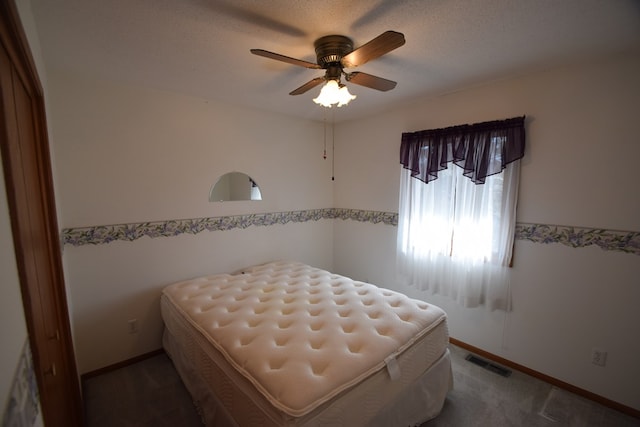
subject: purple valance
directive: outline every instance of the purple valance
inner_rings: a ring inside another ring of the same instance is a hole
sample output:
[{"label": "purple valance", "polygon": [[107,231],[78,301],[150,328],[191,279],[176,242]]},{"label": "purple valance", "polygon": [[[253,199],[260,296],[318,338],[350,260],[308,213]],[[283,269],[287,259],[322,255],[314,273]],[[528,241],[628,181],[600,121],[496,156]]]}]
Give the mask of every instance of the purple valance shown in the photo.
[{"label": "purple valance", "polygon": [[499,173],[510,163],[523,157],[525,148],[524,116],[509,119],[406,133],[402,134],[400,153],[400,162],[404,168],[411,170],[412,176],[426,183],[437,179],[439,171],[447,168],[447,164],[451,162],[464,169],[464,175],[477,184],[483,184],[487,176]]}]

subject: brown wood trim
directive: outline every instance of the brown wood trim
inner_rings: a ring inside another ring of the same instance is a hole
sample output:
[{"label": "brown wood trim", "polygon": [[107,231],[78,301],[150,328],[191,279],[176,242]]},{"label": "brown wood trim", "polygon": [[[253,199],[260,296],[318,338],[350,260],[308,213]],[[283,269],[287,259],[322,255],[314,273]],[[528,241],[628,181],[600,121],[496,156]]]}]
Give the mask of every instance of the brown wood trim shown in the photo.
[{"label": "brown wood trim", "polygon": [[[14,102],[23,101],[21,110],[1,111],[2,120],[12,120],[19,115],[23,119],[18,126],[14,121],[13,127],[19,126],[20,132],[11,134],[14,142],[8,143],[3,133],[0,143],[3,154],[3,167],[5,175],[5,184],[11,219],[16,261],[18,269],[26,322],[40,396],[40,402],[44,421],[46,425],[82,426],[82,402],[72,340],[61,259],[61,250],[54,196],[43,94],[43,90],[18,11],[14,0],[0,2],[0,42],[11,66],[3,71],[10,75],[15,87],[19,86],[26,93],[28,98],[14,98]],[[25,180],[28,173],[32,189],[38,188],[27,195],[32,204],[17,203],[18,196],[25,198],[16,191],[17,184]],[[2,133],[7,132],[7,124],[3,122],[0,126]],[[24,211],[27,205],[37,207],[33,212]],[[53,375],[46,376],[50,366],[55,368]],[[38,280],[34,280],[33,272],[37,270],[40,275]],[[35,240],[31,235],[36,229],[38,233]],[[33,255],[36,251],[39,255],[36,263]],[[8,111],[17,116],[6,116]],[[11,90],[8,84],[3,90]]]},{"label": "brown wood trim", "polygon": [[33,95],[43,96],[43,90],[29,46],[28,41],[20,20],[17,6],[14,0],[10,1],[3,1],[3,13],[7,19],[5,25],[1,32],[1,37],[4,45],[20,77],[25,84],[26,89]]},{"label": "brown wood trim", "polygon": [[510,368],[514,369],[552,385],[593,401],[597,403],[626,414],[636,418],[640,418],[640,410],[627,406],[573,385],[516,363],[476,347],[453,338],[449,338],[450,343],[485,358]]},{"label": "brown wood trim", "polygon": [[147,359],[161,354],[165,353],[164,349],[162,348],[140,355],[134,357],[120,362],[88,372],[81,375],[81,379],[82,383],[86,380],[91,378],[97,376],[122,368]]}]

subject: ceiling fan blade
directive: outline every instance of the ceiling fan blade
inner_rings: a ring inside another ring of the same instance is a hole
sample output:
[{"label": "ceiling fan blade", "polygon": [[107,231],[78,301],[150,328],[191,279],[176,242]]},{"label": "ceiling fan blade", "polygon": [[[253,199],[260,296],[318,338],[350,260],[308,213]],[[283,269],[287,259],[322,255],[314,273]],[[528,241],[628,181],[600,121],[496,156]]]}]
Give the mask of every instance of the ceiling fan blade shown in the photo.
[{"label": "ceiling fan blade", "polygon": [[325,81],[325,77],[317,77],[319,78],[315,78],[289,93],[291,95],[299,95],[306,92],[311,89]]},{"label": "ceiling fan blade", "polygon": [[293,58],[275,53],[261,49],[250,49],[251,53],[268,58],[307,68],[316,69],[322,68],[317,64],[310,62]]},{"label": "ceiling fan blade", "polygon": [[395,31],[387,31],[346,55],[342,59],[342,65],[346,68],[356,67],[381,56],[405,44],[405,39],[403,34]]},{"label": "ceiling fan blade", "polygon": [[346,78],[349,82],[363,86],[381,91],[388,91],[395,88],[397,84],[396,82],[379,77],[370,74],[359,72],[354,72],[352,73],[346,74]]}]

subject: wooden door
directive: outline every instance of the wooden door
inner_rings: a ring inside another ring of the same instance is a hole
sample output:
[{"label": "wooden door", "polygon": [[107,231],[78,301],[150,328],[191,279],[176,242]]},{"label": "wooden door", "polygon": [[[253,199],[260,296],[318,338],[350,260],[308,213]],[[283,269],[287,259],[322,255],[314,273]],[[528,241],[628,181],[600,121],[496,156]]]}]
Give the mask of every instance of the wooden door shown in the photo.
[{"label": "wooden door", "polygon": [[79,384],[71,337],[62,269],[60,243],[56,217],[42,90],[20,24],[15,6],[12,2],[3,1],[1,6],[0,39],[2,43],[0,51],[0,140],[9,209],[25,314],[40,396],[43,418],[47,427],[70,427],[82,425],[82,408]]}]

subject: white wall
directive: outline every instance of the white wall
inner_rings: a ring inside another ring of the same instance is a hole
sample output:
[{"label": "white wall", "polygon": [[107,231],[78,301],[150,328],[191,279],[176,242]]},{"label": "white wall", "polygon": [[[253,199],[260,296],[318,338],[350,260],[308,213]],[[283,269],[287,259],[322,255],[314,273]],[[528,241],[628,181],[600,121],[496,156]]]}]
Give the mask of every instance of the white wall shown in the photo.
[{"label": "white wall", "polygon": [[[58,170],[56,178],[62,228],[183,219],[326,208],[332,205],[331,163],[323,158],[323,127],[319,124],[158,91],[49,72],[49,115],[53,153]],[[65,274],[72,308],[72,320],[79,371],[85,373],[160,348],[162,325],[159,313],[159,296],[163,286],[185,278],[237,269],[253,264],[281,258],[296,259],[325,268],[332,268],[333,223],[329,220],[306,222],[157,238],[144,237],[136,241],[74,247],[66,244],[64,251]],[[245,171],[261,185],[263,201],[215,203],[208,202],[211,187],[222,174],[231,171]],[[138,319],[139,334],[128,334],[128,319]]]},{"label": "white wall", "polygon": [[[336,184],[333,201],[336,207],[397,212],[400,168],[398,157],[401,133],[405,132],[526,115],[527,147],[522,169],[518,214],[518,222],[566,225],[635,231],[640,231],[640,202],[637,170],[640,148],[636,129],[640,99],[640,58],[620,58],[565,68],[499,82],[417,102],[404,108],[365,120],[341,124],[336,130]],[[391,226],[341,221],[334,223],[334,267],[337,272],[399,290],[442,306],[448,313],[452,337],[636,409],[640,409],[640,394],[638,390],[640,342],[636,330],[640,322],[640,256],[604,251],[596,247],[572,248],[557,244],[546,245],[520,241],[516,242],[513,287],[513,311],[509,313],[463,308],[448,299],[395,285],[394,276],[396,228]],[[590,364],[592,347],[608,350],[607,366],[603,368]]]},{"label": "white wall", "polygon": [[[59,188],[58,201],[62,215],[60,220],[62,228],[145,221],[204,217],[256,212],[270,212],[327,207],[331,202],[330,162],[322,159],[323,132],[320,124],[215,103],[211,101],[50,72],[50,110],[51,138],[58,171],[56,178]],[[249,203],[210,203],[208,199],[211,187],[222,174],[231,171],[246,172],[261,185],[264,201]]]}]

